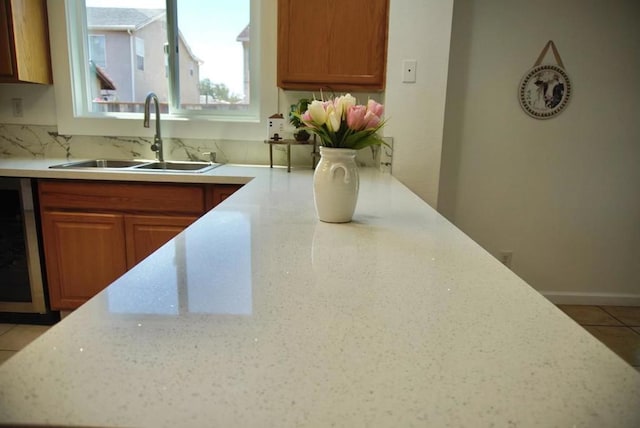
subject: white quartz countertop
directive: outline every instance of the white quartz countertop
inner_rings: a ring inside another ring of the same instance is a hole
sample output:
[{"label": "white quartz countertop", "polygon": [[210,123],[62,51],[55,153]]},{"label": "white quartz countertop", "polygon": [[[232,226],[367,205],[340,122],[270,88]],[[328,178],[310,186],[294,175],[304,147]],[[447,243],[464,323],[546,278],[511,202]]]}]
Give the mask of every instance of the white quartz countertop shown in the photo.
[{"label": "white quartz countertop", "polygon": [[[640,374],[632,368],[390,175],[362,169],[359,201],[352,224],[326,224],[316,220],[312,191],[312,171],[224,166],[204,175],[178,175],[172,179],[249,183],[76,311],[0,366],[0,423],[102,426],[343,427],[469,426],[640,427]],[[88,178],[92,175],[46,170],[36,164],[0,161],[0,175]]]},{"label": "white quartz countertop", "polygon": [[49,167],[71,162],[65,159],[0,159],[0,176],[15,177],[74,179],[131,181],[166,182],[199,183],[214,183],[245,184],[256,176],[256,171],[271,169],[267,167],[250,167],[224,164],[208,171],[202,173],[192,172],[174,172],[150,170],[141,170],[98,168],[61,169]]}]

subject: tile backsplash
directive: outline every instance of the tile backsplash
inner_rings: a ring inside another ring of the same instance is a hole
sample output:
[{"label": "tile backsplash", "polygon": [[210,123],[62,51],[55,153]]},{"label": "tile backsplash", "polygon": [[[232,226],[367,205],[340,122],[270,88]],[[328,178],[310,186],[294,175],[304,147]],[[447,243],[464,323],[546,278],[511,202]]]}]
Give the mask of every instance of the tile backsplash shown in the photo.
[{"label": "tile backsplash", "polygon": [[[56,126],[0,124],[0,158],[66,159],[66,160],[99,158],[118,159],[155,159],[155,154],[151,150],[152,138],[136,137],[125,137],[66,135],[58,134]],[[258,165],[269,165],[269,147],[262,141],[241,141],[164,138],[164,157],[169,160],[209,160],[205,152],[215,152],[217,161],[223,163]],[[293,166],[310,167],[313,147],[309,146],[291,146],[291,161]],[[377,166],[378,150],[362,149],[358,154],[358,163],[363,166]],[[274,146],[274,165],[286,165],[286,146]]]}]

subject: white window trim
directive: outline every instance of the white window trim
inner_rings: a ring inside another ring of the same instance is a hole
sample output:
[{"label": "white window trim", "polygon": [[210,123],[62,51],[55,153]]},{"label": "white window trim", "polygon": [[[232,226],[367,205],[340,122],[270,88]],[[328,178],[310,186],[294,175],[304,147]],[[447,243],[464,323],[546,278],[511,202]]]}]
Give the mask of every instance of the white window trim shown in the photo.
[{"label": "white window trim", "polygon": [[[278,90],[276,86],[276,0],[251,0],[251,54],[252,76],[260,76],[259,89],[252,86],[251,94],[258,97],[259,112],[253,118],[189,116],[162,114],[162,131],[163,137],[259,141],[265,138],[267,126],[267,117],[277,110]],[[140,136],[148,137],[153,135],[153,130],[142,127],[142,113],[114,113],[107,116],[78,116],[74,110],[73,94],[81,93],[78,86],[82,84],[81,79],[73,79],[69,58],[70,49],[78,49],[73,39],[68,37],[66,8],[75,6],[75,0],[48,0],[48,6],[52,64],[55,92],[58,133],[69,135]],[[256,84],[258,79],[252,78],[252,82]]]}]

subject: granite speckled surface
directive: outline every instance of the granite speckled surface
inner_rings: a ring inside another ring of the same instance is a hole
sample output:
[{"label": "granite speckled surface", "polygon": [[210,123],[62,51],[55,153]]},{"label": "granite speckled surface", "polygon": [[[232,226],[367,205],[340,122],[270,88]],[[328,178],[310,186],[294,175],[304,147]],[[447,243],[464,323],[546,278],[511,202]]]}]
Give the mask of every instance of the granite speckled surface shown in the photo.
[{"label": "granite speckled surface", "polygon": [[[0,423],[118,426],[522,426],[640,427],[640,374],[589,334],[391,176],[366,169],[361,171],[360,196],[353,223],[336,225],[316,221],[312,195],[312,171],[223,166],[204,176],[186,175],[186,180],[241,182],[247,185],[0,367]],[[52,172],[34,164],[0,161],[0,173],[88,179],[84,173]]]}]

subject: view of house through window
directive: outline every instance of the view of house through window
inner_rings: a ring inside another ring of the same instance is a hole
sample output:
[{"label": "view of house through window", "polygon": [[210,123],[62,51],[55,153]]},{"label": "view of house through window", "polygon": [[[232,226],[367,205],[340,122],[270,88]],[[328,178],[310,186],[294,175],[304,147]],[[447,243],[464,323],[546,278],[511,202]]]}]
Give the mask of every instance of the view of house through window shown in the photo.
[{"label": "view of house through window", "polygon": [[[170,87],[174,84],[169,81],[167,11],[165,0],[86,0],[86,5],[90,74],[91,112],[142,112],[146,94],[152,91],[158,95],[163,113],[169,111]],[[249,84],[249,48],[250,0],[213,0],[203,1],[177,0],[178,46],[178,75],[175,80],[179,82],[179,108],[183,110],[215,111],[246,110],[250,101]]]}]

